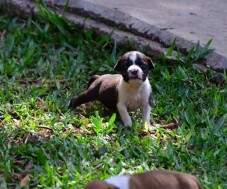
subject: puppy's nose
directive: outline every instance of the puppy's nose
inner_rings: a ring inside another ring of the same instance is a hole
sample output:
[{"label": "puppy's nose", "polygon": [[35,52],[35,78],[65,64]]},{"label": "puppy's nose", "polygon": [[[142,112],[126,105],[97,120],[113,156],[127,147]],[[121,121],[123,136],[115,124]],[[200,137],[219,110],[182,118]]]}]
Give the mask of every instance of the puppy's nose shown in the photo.
[{"label": "puppy's nose", "polygon": [[137,75],[138,71],[139,70],[131,70],[131,74],[133,75]]}]

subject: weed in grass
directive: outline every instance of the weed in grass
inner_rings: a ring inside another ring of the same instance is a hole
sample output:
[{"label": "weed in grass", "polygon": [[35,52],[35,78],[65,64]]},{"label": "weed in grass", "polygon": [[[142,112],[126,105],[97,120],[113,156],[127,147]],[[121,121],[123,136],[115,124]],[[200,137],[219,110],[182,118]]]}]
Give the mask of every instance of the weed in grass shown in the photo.
[{"label": "weed in grass", "polygon": [[[156,104],[152,112],[155,123],[165,124],[177,118],[180,127],[172,132],[158,127],[155,134],[150,136],[142,136],[140,132],[140,121],[134,115],[135,125],[130,129],[123,129],[115,114],[108,116],[104,115],[100,105],[92,105],[91,110],[83,113],[72,112],[67,109],[68,99],[73,95],[80,92],[87,84],[87,78],[94,73],[113,73],[113,67],[116,57],[132,47],[124,47],[120,48],[111,42],[107,36],[100,36],[91,31],[85,32],[75,28],[70,28],[70,38],[67,34],[69,29],[62,30],[57,18],[48,17],[52,20],[52,23],[30,19],[25,21],[0,15],[0,34],[4,33],[1,38],[0,47],[0,188],[20,188],[21,182],[32,188],[82,188],[89,181],[93,179],[104,179],[112,175],[123,173],[133,173],[158,168],[163,168],[187,172],[197,175],[205,188],[226,188],[227,168],[226,153],[227,149],[226,108],[226,85],[219,86],[209,80],[215,75],[211,70],[202,75],[192,68],[189,64],[199,60],[206,54],[195,47],[188,56],[181,55],[185,64],[171,65],[165,64],[161,58],[157,63],[155,70],[151,73],[150,78],[153,88]],[[28,175],[30,181],[22,181]]]},{"label": "weed in grass", "polygon": [[[211,47],[212,41],[214,40],[210,39],[204,46],[201,46],[199,41],[195,46],[194,45],[191,49],[190,48],[186,54],[184,52],[184,54],[176,47],[175,40],[172,44],[167,50],[161,58],[162,61],[164,62],[172,60],[176,63],[187,65],[192,65],[190,64],[196,63],[203,60],[207,55],[213,51],[213,50]],[[174,50],[176,49],[177,51],[175,52]]]}]

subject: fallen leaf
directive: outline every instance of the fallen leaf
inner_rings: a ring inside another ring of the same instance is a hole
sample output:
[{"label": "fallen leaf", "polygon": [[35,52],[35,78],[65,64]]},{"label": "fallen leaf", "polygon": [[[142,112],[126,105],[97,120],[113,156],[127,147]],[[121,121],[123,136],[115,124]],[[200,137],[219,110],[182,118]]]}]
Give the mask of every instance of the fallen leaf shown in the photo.
[{"label": "fallen leaf", "polygon": [[24,176],[20,182],[20,186],[23,187],[27,186],[30,180],[30,179],[29,175],[26,175],[25,178]]},{"label": "fallen leaf", "polygon": [[18,180],[22,180],[25,176],[27,174],[23,173],[14,173],[13,176],[14,179]]},{"label": "fallen leaf", "polygon": [[167,129],[168,129],[172,130],[177,128],[178,126],[178,124],[177,124],[173,122],[162,126],[162,128]]}]

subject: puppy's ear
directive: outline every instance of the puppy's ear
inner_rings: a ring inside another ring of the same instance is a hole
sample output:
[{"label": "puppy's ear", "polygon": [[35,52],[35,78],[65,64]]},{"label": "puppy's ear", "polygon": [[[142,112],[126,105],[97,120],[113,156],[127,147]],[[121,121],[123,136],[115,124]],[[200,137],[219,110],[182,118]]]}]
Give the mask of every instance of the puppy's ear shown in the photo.
[{"label": "puppy's ear", "polygon": [[144,60],[148,65],[150,70],[153,70],[154,68],[154,64],[151,58],[146,56],[145,55]]},{"label": "puppy's ear", "polygon": [[117,71],[121,71],[122,70],[122,66],[125,60],[125,59],[122,55],[117,61],[114,67],[114,70]]}]

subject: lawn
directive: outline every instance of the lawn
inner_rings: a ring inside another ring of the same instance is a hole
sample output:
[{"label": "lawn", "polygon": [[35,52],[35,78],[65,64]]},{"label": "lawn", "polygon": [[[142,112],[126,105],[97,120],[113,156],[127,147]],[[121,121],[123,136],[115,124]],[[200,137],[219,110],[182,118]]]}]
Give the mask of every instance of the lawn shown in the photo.
[{"label": "lawn", "polygon": [[199,71],[187,61],[172,64],[164,56],[155,61],[156,65],[155,69],[150,75],[156,103],[152,112],[154,125],[163,125],[177,120],[179,127],[174,130],[165,130],[158,127],[153,134],[143,133],[140,122],[140,116],[134,113],[134,125],[131,129],[124,128],[115,114],[111,115],[106,114],[101,105],[97,103],[81,108],[75,112],[68,110],[67,106],[69,98],[81,91],[87,86],[87,78],[94,73],[114,73],[113,66],[117,58],[126,51],[136,49],[133,45],[121,46],[112,43],[108,36],[100,36],[91,31],[84,31],[78,28],[67,28],[39,19],[33,19],[21,20],[1,14],[0,19],[0,188],[83,188],[86,183],[94,179],[104,179],[112,175],[123,173],[132,173],[161,168],[191,173],[197,176],[205,188],[227,189],[227,101],[227,89],[225,84],[219,85],[211,82],[215,72],[209,70],[205,74]]}]

